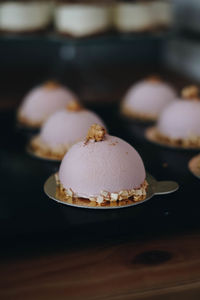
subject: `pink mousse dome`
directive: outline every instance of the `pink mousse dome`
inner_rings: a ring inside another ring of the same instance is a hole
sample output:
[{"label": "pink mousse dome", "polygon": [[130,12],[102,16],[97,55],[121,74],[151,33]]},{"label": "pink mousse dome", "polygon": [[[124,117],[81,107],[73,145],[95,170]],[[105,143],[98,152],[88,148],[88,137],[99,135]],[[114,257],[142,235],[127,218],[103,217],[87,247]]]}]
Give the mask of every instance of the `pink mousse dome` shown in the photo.
[{"label": "pink mousse dome", "polygon": [[180,138],[185,139],[192,137],[200,137],[200,102],[193,100],[183,100],[179,99],[167,107],[162,113],[158,121],[157,128],[160,133],[171,138],[176,139]]},{"label": "pink mousse dome", "polygon": [[26,95],[19,109],[20,116],[25,118],[33,122],[41,123],[45,121],[50,115],[56,111],[65,107],[69,102],[73,100],[77,100],[77,96],[72,92],[68,89],[60,85],[59,85],[54,88],[47,88],[45,84],[34,88]]},{"label": "pink mousse dome", "polygon": [[124,107],[136,113],[144,114],[152,116],[157,118],[161,111],[176,98],[176,92],[171,86],[164,82],[160,81],[153,82],[150,80],[145,80],[140,82],[139,82],[134,85],[130,88],[125,96],[124,101]]},{"label": "pink mousse dome", "polygon": [[117,137],[106,135],[103,141],[97,142],[93,140],[88,141],[85,146],[84,141],[78,143],[73,146],[63,158],[59,171],[59,178],[64,188],[71,188],[76,195],[76,196],[85,198],[96,197],[100,194],[101,191],[105,191],[113,193],[123,190],[130,190],[135,188],[139,188],[144,181],[146,176],[143,162],[137,151],[128,143]]},{"label": "pink mousse dome", "polygon": [[89,128],[92,124],[97,123],[105,127],[103,122],[98,115],[91,111],[87,110],[74,111],[70,111],[66,109],[58,111],[51,115],[43,125],[41,129],[40,136],[41,140],[45,143],[51,147],[62,145],[70,145],[75,143],[79,141],[84,138],[87,134]]}]

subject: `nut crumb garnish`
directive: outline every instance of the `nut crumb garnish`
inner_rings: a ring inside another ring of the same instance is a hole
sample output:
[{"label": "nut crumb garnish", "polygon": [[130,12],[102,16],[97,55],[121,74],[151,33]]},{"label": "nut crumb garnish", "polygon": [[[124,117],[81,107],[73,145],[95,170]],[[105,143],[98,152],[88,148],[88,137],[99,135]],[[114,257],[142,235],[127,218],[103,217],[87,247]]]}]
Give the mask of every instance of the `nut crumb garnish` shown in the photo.
[{"label": "nut crumb garnish", "polygon": [[32,151],[32,152],[40,157],[51,159],[61,160],[65,154],[69,149],[71,146],[70,144],[56,145],[58,146],[51,147],[42,141],[42,140],[39,135],[37,135],[31,139],[30,144],[29,144]]},{"label": "nut crumb garnish", "polygon": [[52,90],[57,88],[61,86],[60,85],[57,81],[53,80],[48,80],[50,81],[46,81],[43,85],[43,87],[44,87],[49,90]]},{"label": "nut crumb garnish", "polygon": [[113,143],[108,144],[111,146],[115,146],[117,144],[113,142]]},{"label": "nut crumb garnish", "polygon": [[198,87],[194,85],[189,85],[191,86],[185,86],[187,87],[183,88],[181,94],[184,99],[193,100],[198,100],[198,101],[200,100],[199,97],[199,89]]},{"label": "nut crumb garnish", "polygon": [[153,83],[158,83],[162,81],[160,76],[155,74],[150,75],[152,76],[147,77],[147,81]]},{"label": "nut crumb garnish", "polygon": [[86,139],[84,144],[86,145],[89,140],[94,140],[96,142],[102,141],[103,140],[106,133],[106,131],[104,127],[97,124],[93,124],[89,129]]},{"label": "nut crumb garnish", "polygon": [[82,105],[75,100],[72,100],[72,102],[71,100],[67,106],[67,110],[70,111],[79,111],[83,110],[83,109]]},{"label": "nut crumb garnish", "polygon": [[[111,193],[107,191],[101,191],[99,195],[95,197],[91,197],[87,199],[95,203],[95,202],[99,205],[103,205],[108,202],[112,203],[119,202],[125,200],[130,200],[134,202],[140,201],[145,199],[146,195],[146,190],[148,186],[148,184],[146,180],[141,184],[141,186],[140,187],[135,189],[129,190],[121,190],[119,193],[115,192]],[[79,197],[74,192],[71,188],[69,188],[65,189],[61,183],[58,177],[58,174],[55,175],[56,183],[57,185],[62,195],[63,195],[64,199],[71,203],[74,199],[78,199]]]},{"label": "nut crumb garnish", "polygon": [[166,136],[162,134],[156,129],[154,135],[155,133],[155,140],[160,143],[164,143],[168,145],[176,147],[191,148],[199,148],[200,146],[200,137],[196,136],[197,137],[191,136],[190,136],[185,139],[174,139]]}]

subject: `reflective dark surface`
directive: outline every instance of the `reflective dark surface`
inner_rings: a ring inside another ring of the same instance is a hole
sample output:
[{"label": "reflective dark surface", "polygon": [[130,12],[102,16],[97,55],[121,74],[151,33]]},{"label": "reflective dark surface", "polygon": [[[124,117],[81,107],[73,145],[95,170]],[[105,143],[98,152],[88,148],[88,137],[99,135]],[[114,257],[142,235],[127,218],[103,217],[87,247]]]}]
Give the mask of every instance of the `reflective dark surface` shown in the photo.
[{"label": "reflective dark surface", "polygon": [[[121,119],[116,106],[99,107],[95,109],[104,119],[110,129],[111,134],[119,136],[131,143],[140,153],[144,161],[146,168],[153,176],[159,180],[173,180],[179,182],[180,188],[176,193],[168,195],[158,196],[152,200],[142,204],[137,207],[127,208],[113,212],[109,211],[96,211],[84,212],[81,209],[69,207],[63,211],[62,206],[49,200],[45,195],[43,191],[43,185],[48,176],[55,172],[59,166],[50,162],[44,162],[27,155],[24,147],[28,139],[16,130],[15,124],[14,111],[1,113],[0,118],[1,142],[0,154],[1,158],[1,190],[0,213],[0,233],[2,237],[16,236],[37,237],[45,234],[46,239],[49,235],[58,236],[63,233],[67,234],[68,238],[71,233],[74,238],[82,234],[82,230],[87,237],[94,232],[98,234],[98,239],[101,236],[115,236],[127,234],[132,234],[134,229],[134,234],[155,234],[178,230],[182,230],[199,227],[199,180],[192,175],[188,169],[188,161],[194,155],[194,151],[179,151],[156,146],[146,141],[142,136],[144,130],[141,126],[140,136],[134,136],[134,123],[129,127],[125,121]],[[136,128],[140,125],[135,124]]]}]

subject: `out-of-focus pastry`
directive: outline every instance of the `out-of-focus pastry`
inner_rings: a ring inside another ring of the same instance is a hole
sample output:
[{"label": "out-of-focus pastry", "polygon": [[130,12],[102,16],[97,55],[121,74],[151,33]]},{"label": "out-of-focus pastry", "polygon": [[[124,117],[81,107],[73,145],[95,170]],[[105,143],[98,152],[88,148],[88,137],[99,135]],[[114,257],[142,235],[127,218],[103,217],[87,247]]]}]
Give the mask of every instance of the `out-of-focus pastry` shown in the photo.
[{"label": "out-of-focus pastry", "polygon": [[154,17],[153,12],[152,14],[151,3],[148,1],[118,1],[120,2],[115,5],[113,12],[113,20],[114,26],[118,31],[125,32],[138,32],[151,31],[154,27],[155,26]]},{"label": "out-of-focus pastry", "polygon": [[182,94],[182,98],[175,101],[163,110],[154,129],[154,136],[157,141],[164,144],[177,147],[192,148],[200,148],[200,106],[199,89],[195,86],[190,86],[183,89]]},{"label": "out-of-focus pastry", "polygon": [[105,205],[107,202],[112,203],[123,201],[140,201],[145,199],[147,187],[145,168],[142,160],[137,151],[129,144],[123,140],[117,137],[108,135],[104,127],[94,124],[89,129],[88,134],[84,140],[72,146],[63,159],[58,173],[56,179],[60,192],[67,201],[72,201],[77,198],[86,199],[92,202],[97,206]]},{"label": "out-of-focus pastry", "polygon": [[110,16],[110,5],[105,3],[94,1],[83,1],[79,0],[73,1],[57,1],[54,20],[56,29],[59,33],[68,35],[74,37],[82,37],[89,36],[105,32],[110,28],[111,19]]},{"label": "out-of-focus pastry", "polygon": [[156,28],[166,29],[172,25],[173,17],[172,2],[169,0],[153,0],[151,6],[151,10],[153,15],[155,27]]},{"label": "out-of-focus pastry", "polygon": [[197,155],[190,160],[188,166],[190,170],[196,177],[200,178],[200,154],[198,155]]},{"label": "out-of-focus pastry", "polygon": [[105,126],[103,122],[98,115],[91,111],[83,108],[78,102],[72,101],[68,105],[65,109],[58,111],[51,115],[43,125],[40,134],[35,137],[33,137],[30,143],[31,150],[38,156],[43,158],[61,160],[65,154],[69,149],[72,145],[84,138],[89,128],[93,123],[97,123],[103,126]]},{"label": "out-of-focus pastry", "polygon": [[52,17],[52,1],[42,0],[43,1],[33,0],[26,0],[12,1],[10,0],[6,1],[2,0],[0,3],[0,30],[7,32],[19,33],[32,32],[44,30],[48,26],[51,21]]},{"label": "out-of-focus pastry", "polygon": [[122,114],[130,118],[143,120],[146,121],[155,121],[158,117],[163,109],[168,105],[175,100],[176,96],[175,90],[167,83],[161,80],[161,78],[157,76],[152,76],[139,82],[133,85],[128,91],[125,95],[121,105],[121,110]]},{"label": "out-of-focus pastry", "polygon": [[27,127],[37,128],[41,126],[51,114],[58,110],[65,108],[70,101],[74,100],[78,101],[77,96],[67,88],[54,81],[48,81],[43,84],[34,88],[26,95],[21,104],[18,110],[17,115],[17,119],[18,123]]}]

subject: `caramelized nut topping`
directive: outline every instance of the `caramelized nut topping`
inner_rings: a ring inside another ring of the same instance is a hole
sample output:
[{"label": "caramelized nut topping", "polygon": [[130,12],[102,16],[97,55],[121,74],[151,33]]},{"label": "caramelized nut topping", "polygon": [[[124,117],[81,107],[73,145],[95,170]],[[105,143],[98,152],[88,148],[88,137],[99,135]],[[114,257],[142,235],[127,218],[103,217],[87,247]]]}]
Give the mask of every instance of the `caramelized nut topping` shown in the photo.
[{"label": "caramelized nut topping", "polygon": [[158,83],[162,81],[160,76],[155,74],[152,75],[147,78],[148,83],[149,82],[154,83]]},{"label": "caramelized nut topping", "polygon": [[105,128],[97,124],[93,124],[89,129],[86,139],[85,144],[90,140],[95,140],[95,142],[101,141],[103,140],[106,133],[106,132]]},{"label": "caramelized nut topping", "polygon": [[183,98],[186,99],[199,100],[199,88],[197,86],[193,85],[189,86],[185,86],[187,87],[183,88],[181,93]]},{"label": "caramelized nut topping", "polygon": [[51,80],[47,81],[43,84],[43,88],[44,87],[49,90],[53,90],[59,87],[60,85],[57,81]]},{"label": "caramelized nut topping", "polygon": [[83,108],[80,103],[79,104],[76,100],[72,100],[72,102],[71,100],[67,106],[67,110],[70,111],[79,111],[83,109]]}]

